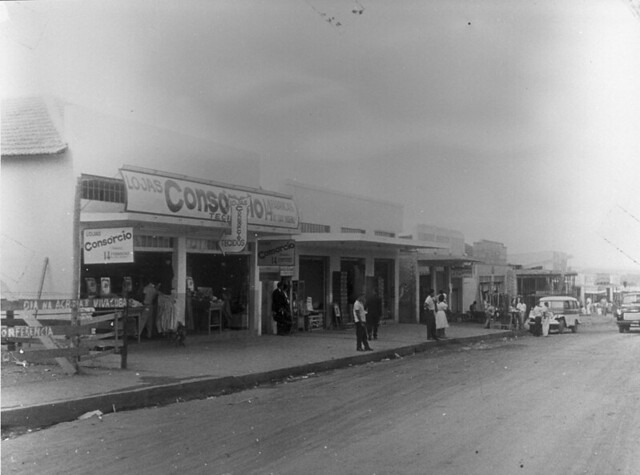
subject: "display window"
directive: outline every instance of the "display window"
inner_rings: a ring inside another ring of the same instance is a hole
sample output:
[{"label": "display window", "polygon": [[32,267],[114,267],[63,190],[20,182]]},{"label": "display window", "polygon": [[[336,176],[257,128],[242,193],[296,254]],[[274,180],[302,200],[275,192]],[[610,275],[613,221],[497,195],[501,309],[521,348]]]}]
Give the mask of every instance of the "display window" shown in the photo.
[{"label": "display window", "polygon": [[135,252],[133,263],[83,265],[81,271],[80,294],[81,298],[126,296],[143,302],[142,290],[149,281],[154,283],[160,291],[167,294],[171,293],[173,276],[172,252]]}]

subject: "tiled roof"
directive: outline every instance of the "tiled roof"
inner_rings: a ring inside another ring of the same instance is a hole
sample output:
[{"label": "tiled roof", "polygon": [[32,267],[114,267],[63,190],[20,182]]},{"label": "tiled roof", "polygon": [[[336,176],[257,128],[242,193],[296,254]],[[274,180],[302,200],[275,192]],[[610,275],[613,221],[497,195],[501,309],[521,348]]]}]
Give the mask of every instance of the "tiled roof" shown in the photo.
[{"label": "tiled roof", "polygon": [[2,156],[23,156],[61,153],[68,148],[55,126],[45,101],[38,97],[19,98],[3,99],[1,106],[1,129],[0,148]]}]

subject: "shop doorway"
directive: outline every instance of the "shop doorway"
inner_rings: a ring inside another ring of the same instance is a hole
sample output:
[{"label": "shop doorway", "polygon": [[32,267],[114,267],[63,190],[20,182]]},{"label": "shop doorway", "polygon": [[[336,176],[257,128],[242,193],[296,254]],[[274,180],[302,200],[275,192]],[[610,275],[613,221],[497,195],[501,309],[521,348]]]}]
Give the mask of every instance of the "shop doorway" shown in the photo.
[{"label": "shop doorway", "polygon": [[202,328],[201,321],[203,317],[199,312],[199,307],[207,307],[199,303],[207,303],[212,299],[222,301],[222,311],[224,319],[223,328],[243,329],[248,327],[249,290],[249,255],[232,255],[187,253],[187,276],[193,280],[193,290],[191,298],[194,322],[196,328]]},{"label": "shop doorway", "polygon": [[389,312],[394,308],[394,298],[395,298],[393,290],[395,281],[394,260],[390,259],[374,259],[374,283],[375,289],[370,289],[371,291],[375,291],[382,300],[382,319],[388,318],[392,317]]},{"label": "shop doorway", "polygon": [[353,304],[358,295],[365,292],[365,259],[349,258],[343,258],[341,261],[341,272],[346,272],[346,282],[347,298],[349,303]]},{"label": "shop doorway", "polygon": [[305,301],[310,298],[314,309],[321,312],[325,312],[328,315],[325,311],[327,307],[326,302],[326,276],[327,262],[325,257],[317,257],[301,256],[299,260],[299,280],[304,282],[305,295],[298,295],[298,299]]}]

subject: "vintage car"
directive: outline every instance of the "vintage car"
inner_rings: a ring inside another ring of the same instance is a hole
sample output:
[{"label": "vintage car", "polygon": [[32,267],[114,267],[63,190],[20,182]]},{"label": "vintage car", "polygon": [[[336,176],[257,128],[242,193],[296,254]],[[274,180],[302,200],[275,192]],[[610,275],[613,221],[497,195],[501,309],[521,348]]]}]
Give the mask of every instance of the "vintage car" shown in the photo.
[{"label": "vintage car", "polygon": [[546,303],[549,309],[553,313],[553,317],[550,322],[550,331],[556,331],[560,334],[564,332],[565,328],[569,328],[571,332],[576,333],[579,325],[580,307],[578,300],[575,298],[567,296],[548,296],[540,299],[541,303]]},{"label": "vintage car", "polygon": [[620,304],[616,306],[614,313],[620,334],[626,331],[629,331],[631,327],[640,327],[640,292],[627,292],[622,294],[622,296]]}]

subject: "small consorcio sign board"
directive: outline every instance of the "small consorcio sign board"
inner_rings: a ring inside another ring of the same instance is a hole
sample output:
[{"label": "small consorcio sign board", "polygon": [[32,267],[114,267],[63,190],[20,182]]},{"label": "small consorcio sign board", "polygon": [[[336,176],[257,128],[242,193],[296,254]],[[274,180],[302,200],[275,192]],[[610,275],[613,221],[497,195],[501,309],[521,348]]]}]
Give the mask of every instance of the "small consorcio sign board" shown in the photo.
[{"label": "small consorcio sign board", "polygon": [[294,266],[295,258],[295,242],[291,240],[284,241],[281,240],[277,241],[258,241],[258,266]]},{"label": "small consorcio sign board", "polygon": [[83,231],[83,255],[85,264],[100,264],[123,263],[130,263],[134,262],[133,242],[133,228],[127,228],[87,229]]}]

